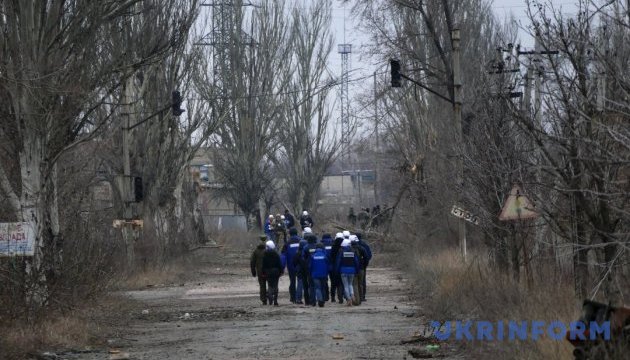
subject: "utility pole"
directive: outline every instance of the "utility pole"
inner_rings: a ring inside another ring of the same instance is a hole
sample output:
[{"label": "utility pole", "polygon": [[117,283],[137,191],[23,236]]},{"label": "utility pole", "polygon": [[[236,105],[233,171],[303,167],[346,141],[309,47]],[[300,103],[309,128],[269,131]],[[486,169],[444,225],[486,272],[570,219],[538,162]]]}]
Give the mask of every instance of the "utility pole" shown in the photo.
[{"label": "utility pole", "polygon": [[127,269],[129,271],[133,269],[135,253],[134,255],[135,237],[134,232],[129,222],[131,221],[133,216],[132,209],[132,181],[130,163],[130,142],[131,120],[131,94],[133,83],[133,76],[129,76],[125,83],[122,101],[122,112],[121,114],[124,118],[122,129],[123,165],[123,176],[119,185],[122,194],[123,210],[123,223],[121,227],[123,239],[126,247]]},{"label": "utility pole", "polygon": [[379,197],[380,193],[378,188],[380,171],[379,172],[380,160],[380,150],[379,127],[378,111],[377,98],[377,74],[375,70],[373,75],[374,83],[374,120],[376,149],[374,158],[375,162],[374,177],[374,195],[375,203],[379,205]]},{"label": "utility pole", "polygon": [[[454,28],[451,33],[451,39],[453,51],[452,57],[454,98],[453,105],[456,136],[455,146],[460,148],[463,147],[462,118],[461,80],[460,57],[460,29]],[[463,206],[463,181],[464,177],[463,154],[463,148],[462,151],[457,150],[457,173],[456,177],[457,195],[457,201],[460,206]],[[466,224],[464,219],[460,218],[458,222],[459,243],[464,261],[466,261],[467,256],[466,233]]]}]

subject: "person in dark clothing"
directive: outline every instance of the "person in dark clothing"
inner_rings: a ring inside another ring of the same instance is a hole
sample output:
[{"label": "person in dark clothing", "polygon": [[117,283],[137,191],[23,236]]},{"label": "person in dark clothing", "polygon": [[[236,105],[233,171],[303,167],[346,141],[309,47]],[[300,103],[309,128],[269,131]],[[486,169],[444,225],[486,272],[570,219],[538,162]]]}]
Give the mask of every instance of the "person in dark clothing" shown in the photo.
[{"label": "person in dark clothing", "polygon": [[303,211],[302,215],[300,218],[300,224],[303,230],[308,227],[311,228],[313,227],[314,223],[312,218],[307,211]]},{"label": "person in dark clothing", "polygon": [[297,280],[296,297],[296,304],[303,304],[302,299],[303,294],[304,303],[308,303],[309,296],[308,269],[304,256],[305,248],[307,244],[306,240],[302,239],[299,244],[299,248],[297,253],[292,262],[294,267],[296,271]]},{"label": "person in dark clothing", "polygon": [[324,294],[325,290],[323,285],[327,282],[329,263],[329,261],[322,243],[317,243],[314,252],[311,254],[309,262],[309,272],[314,285],[315,299],[319,307],[323,307],[325,303]]},{"label": "person in dark clothing", "polygon": [[354,226],[356,223],[357,218],[354,212],[354,210],[352,206],[351,208],[350,206],[349,211],[347,218],[348,222]]},{"label": "person in dark clothing", "polygon": [[266,247],[265,243],[267,239],[266,235],[261,235],[259,244],[253,252],[250,258],[250,263],[252,276],[258,278],[259,285],[260,299],[265,306],[267,303],[267,293],[266,280],[263,274],[263,258]]},{"label": "person in dark clothing", "polygon": [[[331,234],[323,233],[321,243],[323,244],[325,252],[329,262],[329,266],[328,273],[330,276],[332,268],[331,264],[332,264],[331,258],[332,242],[332,238]],[[328,275],[324,284],[324,301],[330,301],[330,288],[328,279]]]},{"label": "person in dark clothing", "polygon": [[355,233],[358,239],[358,243],[365,251],[366,256],[365,261],[363,265],[363,271],[361,293],[361,301],[367,301],[366,300],[367,273],[366,271],[372,258],[372,252],[370,246],[365,242],[361,233]]},{"label": "person in dark clothing", "polygon": [[289,229],[293,228],[295,225],[295,219],[288,209],[285,209],[284,216],[285,218],[286,228]]},{"label": "person in dark clothing", "polygon": [[353,290],[354,296],[353,301],[353,305],[361,305],[361,298],[360,296],[362,292],[363,282],[362,278],[364,274],[363,270],[365,265],[367,256],[364,248],[359,245],[358,240],[359,242],[357,235],[351,235],[350,238],[352,251],[356,253],[359,263],[359,267],[353,279]]},{"label": "person in dark clothing", "polygon": [[331,281],[331,302],[335,302],[335,295],[337,295],[338,300],[341,305],[343,302],[343,287],[339,273],[334,265],[341,247],[341,244],[344,238],[342,233],[337,233],[331,247],[330,257],[331,267],[332,267],[330,275]]},{"label": "person in dark clothing", "polygon": [[[282,252],[285,257],[287,265],[287,269],[289,276],[289,282],[290,280],[289,289],[290,299],[292,303],[296,303],[296,278],[297,270],[293,260],[297,256],[301,239],[297,233],[297,229],[293,228],[290,228],[289,233],[289,239],[287,243],[283,245]],[[300,291],[302,290],[300,287]],[[299,298],[301,299],[301,295]]]},{"label": "person in dark clothing", "polygon": [[286,244],[287,238],[287,230],[284,217],[283,215],[277,214],[275,218],[275,221],[273,225],[274,237],[274,241],[278,244],[280,244],[280,240],[282,239],[282,245]]},{"label": "person in dark clothing", "polygon": [[268,289],[267,296],[269,305],[278,306],[278,286],[279,278],[283,272],[283,268],[280,256],[275,249],[275,243],[270,240],[266,242],[266,249],[263,256],[262,267],[262,271],[267,281]]}]

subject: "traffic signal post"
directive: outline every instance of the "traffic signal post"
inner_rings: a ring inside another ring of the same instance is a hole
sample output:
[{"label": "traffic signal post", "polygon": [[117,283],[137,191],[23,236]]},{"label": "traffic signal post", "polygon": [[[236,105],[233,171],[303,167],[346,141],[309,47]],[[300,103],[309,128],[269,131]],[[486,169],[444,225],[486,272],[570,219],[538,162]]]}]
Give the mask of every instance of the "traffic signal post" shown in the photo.
[{"label": "traffic signal post", "polygon": [[[401,72],[401,65],[399,60],[394,59],[390,59],[391,82],[391,86],[395,88],[402,87],[401,79],[405,79],[424,89],[440,98],[452,104],[455,129],[455,142],[456,146],[463,146],[462,121],[462,105],[461,90],[462,84],[461,80],[460,57],[460,30],[456,28],[451,31],[452,59],[452,76],[453,96],[452,98],[445,96],[423,84],[413,79]],[[456,179],[457,203],[462,205],[463,195],[463,154],[461,150],[457,150]],[[458,224],[459,243],[464,261],[466,261],[467,254],[466,235],[466,224],[464,219],[459,219]]]}]

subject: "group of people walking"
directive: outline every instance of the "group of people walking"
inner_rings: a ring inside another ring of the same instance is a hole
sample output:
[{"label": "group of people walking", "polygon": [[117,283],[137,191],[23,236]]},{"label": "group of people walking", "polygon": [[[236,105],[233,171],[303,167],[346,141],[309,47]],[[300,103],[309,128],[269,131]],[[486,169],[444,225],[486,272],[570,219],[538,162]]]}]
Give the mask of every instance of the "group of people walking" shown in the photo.
[{"label": "group of people walking", "polygon": [[[261,242],[253,252],[250,259],[252,276],[258,278],[260,289],[260,299],[264,305],[278,305],[278,283],[280,276],[287,272],[289,276],[289,295],[291,303],[322,307],[329,301],[349,306],[362,304],[366,297],[366,271],[372,256],[371,248],[362,238],[360,233],[352,234],[348,231],[336,233],[334,239],[330,233],[323,233],[319,239],[310,226],[304,226],[301,237],[295,227],[289,227],[288,236],[279,252],[277,248],[278,239],[268,238],[268,234],[260,237]],[[310,225],[314,224],[310,218]]]},{"label": "group of people walking", "polygon": [[[287,231],[295,226],[295,219],[288,209],[285,209],[284,215],[279,214],[275,215],[269,215],[264,224],[264,230],[267,237],[272,241],[279,242],[281,238],[284,244],[287,239]],[[313,219],[305,209],[299,219],[300,225],[303,231],[306,227],[313,228],[314,224]]]}]

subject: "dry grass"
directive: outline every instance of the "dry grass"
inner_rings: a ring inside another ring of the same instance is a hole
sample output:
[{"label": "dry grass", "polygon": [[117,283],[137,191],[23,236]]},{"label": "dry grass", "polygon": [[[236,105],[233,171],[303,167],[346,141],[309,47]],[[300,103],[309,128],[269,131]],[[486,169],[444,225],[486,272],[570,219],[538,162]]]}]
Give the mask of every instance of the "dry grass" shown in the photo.
[{"label": "dry grass", "polygon": [[[574,299],[572,285],[556,281],[556,279],[541,277],[528,288],[525,281],[517,282],[492,268],[483,256],[475,256],[465,265],[456,251],[452,250],[424,256],[417,260],[414,273],[422,300],[423,310],[431,320],[447,321],[452,320],[485,320],[494,322],[502,320],[530,321],[537,320],[548,322],[558,320],[567,324],[579,317],[580,304]],[[467,348],[471,354],[475,354],[480,358],[486,358],[489,352],[502,359],[571,359],[572,347],[565,340],[559,341],[544,338],[536,342],[528,341],[475,343]]]},{"label": "dry grass", "polygon": [[76,349],[80,350],[103,346],[104,342],[103,334],[108,331],[108,324],[117,322],[114,318],[124,317],[128,308],[135,306],[131,300],[124,298],[105,296],[96,301],[92,301],[65,313],[55,312],[48,315],[31,324],[21,321],[14,321],[0,326],[0,355],[0,359],[19,359],[32,358],[28,355],[44,351],[65,351],[69,349]]},{"label": "dry grass", "polygon": [[137,272],[125,278],[119,280],[116,287],[122,289],[137,289],[152,286],[177,283],[182,281],[187,278],[190,267],[181,262],[172,263],[160,268],[152,268],[139,272]]}]

